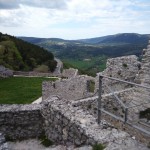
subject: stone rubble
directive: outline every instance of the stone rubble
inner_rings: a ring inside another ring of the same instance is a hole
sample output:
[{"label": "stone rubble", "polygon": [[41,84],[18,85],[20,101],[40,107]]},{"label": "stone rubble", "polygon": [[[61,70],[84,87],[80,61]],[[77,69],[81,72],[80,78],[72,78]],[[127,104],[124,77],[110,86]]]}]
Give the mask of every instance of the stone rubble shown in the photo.
[{"label": "stone rubble", "polygon": [[13,75],[13,71],[9,69],[4,67],[5,66],[0,65],[0,77],[7,78],[8,77],[12,77]]}]

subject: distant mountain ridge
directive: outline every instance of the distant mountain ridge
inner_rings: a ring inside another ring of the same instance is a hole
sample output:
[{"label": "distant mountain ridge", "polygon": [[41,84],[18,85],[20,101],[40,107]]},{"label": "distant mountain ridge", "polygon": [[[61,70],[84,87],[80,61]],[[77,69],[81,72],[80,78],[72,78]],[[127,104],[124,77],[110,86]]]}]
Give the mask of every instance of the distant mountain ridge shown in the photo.
[{"label": "distant mountain ridge", "polygon": [[150,39],[150,34],[146,34],[130,33],[121,33],[119,34],[111,35],[99,37],[93,38],[84,39],[72,40],[66,40],[58,38],[44,38],[28,37],[17,37],[23,40],[31,43],[36,44],[44,42],[50,42],[48,41],[54,42],[58,42],[73,43],[90,44],[105,44],[114,43],[131,44],[135,44],[139,42],[141,43],[146,42]]}]

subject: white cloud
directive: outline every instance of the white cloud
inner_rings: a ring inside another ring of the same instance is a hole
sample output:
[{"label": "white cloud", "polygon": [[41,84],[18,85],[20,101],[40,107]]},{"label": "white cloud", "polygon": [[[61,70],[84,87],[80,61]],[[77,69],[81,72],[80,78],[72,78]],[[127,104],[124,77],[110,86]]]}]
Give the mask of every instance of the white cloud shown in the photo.
[{"label": "white cloud", "polygon": [[[5,31],[11,34],[20,35],[44,37],[57,37],[73,39],[77,38],[81,38],[98,36],[117,33],[122,32],[130,32],[149,33],[149,28],[150,22],[149,20],[150,12],[148,8],[150,8],[150,2],[147,0],[100,0],[31,0],[0,0],[0,4],[4,4],[0,8],[0,30],[1,32]],[[6,3],[7,2],[11,2],[14,1],[14,4]]]}]

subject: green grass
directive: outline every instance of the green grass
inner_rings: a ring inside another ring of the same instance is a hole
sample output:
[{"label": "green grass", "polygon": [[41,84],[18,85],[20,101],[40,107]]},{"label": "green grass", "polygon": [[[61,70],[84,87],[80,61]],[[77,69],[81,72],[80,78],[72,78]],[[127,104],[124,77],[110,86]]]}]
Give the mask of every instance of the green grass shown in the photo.
[{"label": "green grass", "polygon": [[103,56],[99,57],[94,57],[89,60],[90,61],[86,61],[83,59],[84,60],[78,59],[64,59],[63,62],[64,63],[64,67],[67,66],[66,68],[68,68],[68,66],[71,67],[79,69],[84,75],[84,72],[90,75],[95,76],[97,72],[99,72],[103,71],[106,67],[106,65],[107,57]]},{"label": "green grass", "polygon": [[38,98],[42,95],[42,82],[45,80],[57,80],[53,78],[34,77],[12,77],[10,78],[0,78],[0,104],[27,104],[32,102]]}]

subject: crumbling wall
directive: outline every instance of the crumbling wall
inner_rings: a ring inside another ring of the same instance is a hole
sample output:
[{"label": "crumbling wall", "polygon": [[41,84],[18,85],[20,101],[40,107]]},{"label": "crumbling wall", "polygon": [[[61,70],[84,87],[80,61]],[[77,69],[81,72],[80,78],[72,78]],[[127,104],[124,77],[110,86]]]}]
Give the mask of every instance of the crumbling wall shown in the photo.
[{"label": "crumbling wall", "polygon": [[[115,127],[127,132],[131,135],[136,137],[138,140],[143,142],[147,144],[149,144],[149,136],[148,132],[147,134],[137,129],[130,126],[129,124],[125,123],[124,124],[125,116],[125,109],[120,104],[114,97],[112,93],[108,94],[102,95],[102,109],[121,118],[122,118],[123,121],[119,121],[119,120],[103,112],[102,111],[101,117],[101,121],[105,120]],[[77,101],[73,101],[72,104],[74,107],[78,107],[83,110],[86,111],[87,111],[92,115],[97,118],[98,114],[98,96],[93,97],[89,98],[88,98]],[[135,88],[130,88],[132,89],[128,89],[116,92],[115,93],[127,107],[130,106],[135,106],[136,103],[139,103],[142,96],[138,99],[134,99],[137,95],[139,93],[139,89]],[[141,110],[145,110],[145,108],[149,108],[149,105],[140,103],[142,104],[141,105],[137,107],[129,108],[128,111],[128,122],[134,125],[136,125],[140,127],[141,124],[138,124],[139,118],[139,113]],[[143,126],[142,127],[142,128],[148,131],[148,129]]]},{"label": "crumbling wall", "polygon": [[77,76],[77,77],[69,79],[58,80],[54,82],[48,81],[44,81],[42,85],[42,96],[43,100],[47,99],[49,96],[56,95],[65,99],[72,100],[76,100],[81,99],[85,97],[87,97],[94,94],[92,93],[95,91],[90,90],[91,87],[88,86],[88,81],[91,80],[94,82],[95,82],[95,79],[93,77],[85,76]]},{"label": "crumbling wall", "polygon": [[[100,74],[105,75],[109,77],[113,77],[116,78],[133,82],[139,70],[141,65],[138,59],[135,55],[130,55],[132,56],[125,56],[121,57],[113,58],[107,60],[106,69]],[[115,91],[124,90],[122,89],[130,88],[131,86],[131,85],[119,82],[119,81],[112,80],[104,78],[102,81],[103,81],[103,85],[108,85],[109,86]],[[98,78],[99,74],[98,72],[96,79],[96,89],[98,89]],[[106,93],[110,93],[110,92],[105,86],[103,87],[105,92]]]},{"label": "crumbling wall", "polygon": [[64,69],[62,73],[62,77],[71,78],[76,77],[78,74],[78,69],[70,68],[68,69]]},{"label": "crumbling wall", "polygon": [[[106,144],[108,150],[111,149],[133,149],[140,150],[146,147],[144,146],[139,143],[134,139],[132,139],[130,135],[125,132],[115,128],[115,127],[111,125],[107,122],[103,120],[102,121],[100,125],[97,124],[96,119],[96,118],[87,111],[85,111],[79,107],[74,105],[72,101],[68,101],[63,99],[59,99],[58,97],[52,97],[42,102],[44,106],[43,108],[41,112],[42,112],[45,122],[45,123],[44,127],[46,136],[51,140],[57,143],[62,144],[68,145],[69,144],[73,144],[77,146],[83,145],[84,144],[93,145],[96,143]],[[142,135],[141,135],[137,132],[136,132],[139,138],[142,139]],[[133,134],[133,130],[131,130],[132,132]],[[111,144],[111,148],[109,147]],[[110,118],[113,120],[115,119]]]},{"label": "crumbling wall", "polygon": [[0,132],[4,134],[7,137],[11,139],[26,139],[34,137],[38,137],[42,132],[43,126],[43,120],[40,111],[42,105],[32,104],[28,105],[0,105]]},{"label": "crumbling wall", "polygon": [[4,67],[5,66],[0,65],[0,77],[1,77],[5,78],[13,76],[13,71],[9,69]]},{"label": "crumbling wall", "polygon": [[150,86],[150,39],[149,41],[149,45],[148,43],[147,49],[143,49],[143,53],[141,65],[141,68],[138,73],[135,79],[135,83],[136,82],[140,84],[143,84],[149,86]]}]

